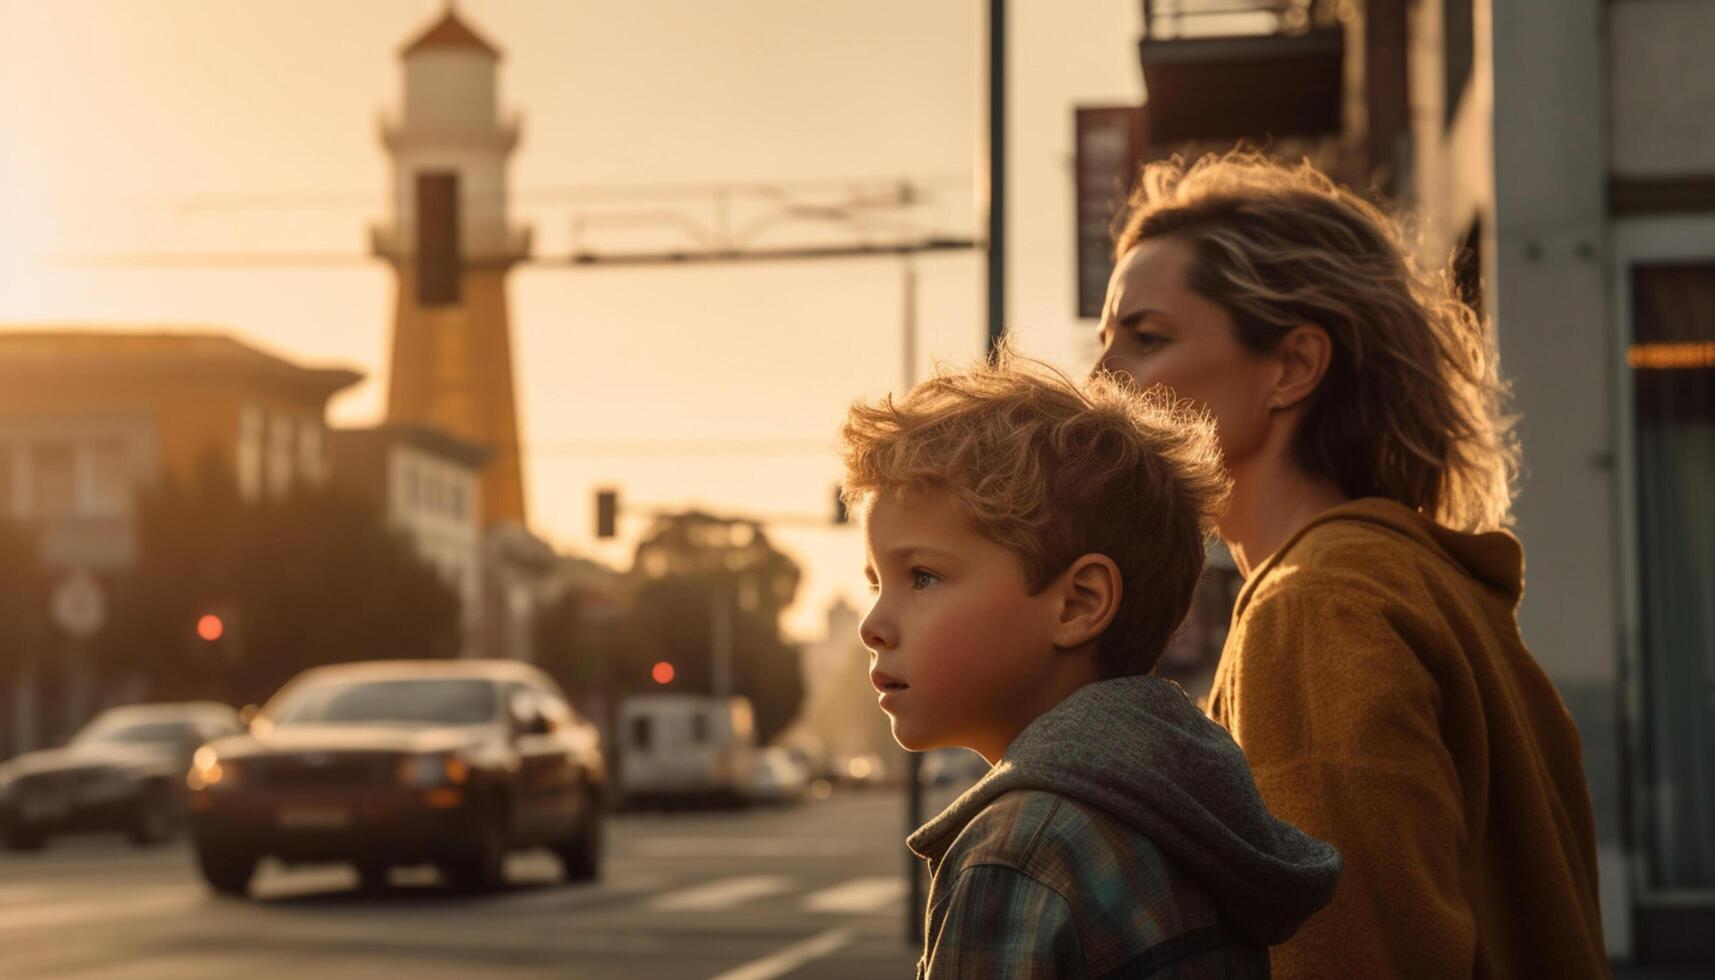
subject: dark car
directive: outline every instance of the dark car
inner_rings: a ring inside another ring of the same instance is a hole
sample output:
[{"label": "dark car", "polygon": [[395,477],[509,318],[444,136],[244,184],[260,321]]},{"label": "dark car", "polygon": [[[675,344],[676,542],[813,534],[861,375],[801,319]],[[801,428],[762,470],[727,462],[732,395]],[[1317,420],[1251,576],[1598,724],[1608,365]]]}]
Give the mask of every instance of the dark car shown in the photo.
[{"label": "dark car", "polygon": [[379,661],[311,669],[289,683],[257,714],[248,732],[200,748],[190,770],[195,851],[204,879],[220,894],[244,894],[259,859],[268,855],[288,863],[338,862],[354,864],[366,889],[382,886],[391,867],[431,863],[458,889],[485,892],[503,884],[504,857],[512,850],[545,846],[557,855],[569,880],[589,880],[598,874],[606,779],[598,733],[571,711],[556,684],[542,672],[518,661]]},{"label": "dark car", "polygon": [[184,778],[196,749],[207,741],[242,731],[239,715],[228,706],[210,702],[121,706],[102,712],[62,748],[26,753],[0,766],[0,840],[8,850],[31,850],[43,847],[51,835],[75,831],[124,831],[140,846],[168,840],[183,823],[187,799]]}]

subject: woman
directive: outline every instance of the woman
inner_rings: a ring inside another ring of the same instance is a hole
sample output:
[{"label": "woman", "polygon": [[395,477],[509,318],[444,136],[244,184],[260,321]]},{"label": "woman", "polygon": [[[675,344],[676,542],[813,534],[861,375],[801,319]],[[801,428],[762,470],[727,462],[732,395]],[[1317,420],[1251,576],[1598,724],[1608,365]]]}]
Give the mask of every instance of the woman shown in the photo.
[{"label": "woman", "polygon": [[1340,849],[1346,866],[1334,902],[1273,953],[1276,977],[1598,976],[1608,972],[1599,918],[1592,814],[1576,728],[1555,689],[1521,642],[1515,613],[1522,590],[1522,551],[1507,531],[1517,456],[1492,340],[1446,278],[1419,270],[1391,220],[1313,171],[1234,154],[1193,165],[1150,164],[1123,228],[1101,328],[1100,367],[1144,386],[1163,384],[1212,411],[1235,486],[1220,532],[1246,578],[1208,708],[1244,748],[1270,809]]}]

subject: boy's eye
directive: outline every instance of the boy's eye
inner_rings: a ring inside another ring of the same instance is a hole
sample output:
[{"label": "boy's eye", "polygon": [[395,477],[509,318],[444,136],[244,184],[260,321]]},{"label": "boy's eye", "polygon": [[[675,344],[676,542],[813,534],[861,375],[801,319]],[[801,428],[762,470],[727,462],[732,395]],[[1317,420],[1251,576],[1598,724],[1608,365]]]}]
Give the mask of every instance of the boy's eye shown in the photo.
[{"label": "boy's eye", "polygon": [[926,570],[918,569],[913,571],[913,588],[917,590],[924,590],[940,580],[939,576],[932,572]]}]

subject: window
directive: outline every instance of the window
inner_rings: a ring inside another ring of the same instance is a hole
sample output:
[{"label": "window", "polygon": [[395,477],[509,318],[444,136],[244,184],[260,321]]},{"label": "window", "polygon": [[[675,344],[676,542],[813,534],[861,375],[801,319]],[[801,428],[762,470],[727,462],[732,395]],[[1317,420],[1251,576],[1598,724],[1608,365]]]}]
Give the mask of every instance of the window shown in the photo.
[{"label": "window", "polygon": [[81,510],[88,515],[108,517],[123,515],[128,509],[131,486],[128,458],[125,445],[115,440],[103,440],[83,447]]},{"label": "window", "polygon": [[14,485],[19,470],[15,462],[16,447],[10,443],[0,442],[0,518],[10,517],[15,514],[20,501]]},{"label": "window", "polygon": [[270,417],[266,473],[267,488],[270,495],[278,497],[286,495],[292,485],[294,464],[293,451],[293,420],[288,416],[276,413]]},{"label": "window", "polygon": [[30,464],[30,507],[34,517],[58,517],[73,514],[76,498],[76,454],[73,446],[68,440],[37,441],[32,447]]},{"label": "window", "polygon": [[264,416],[260,408],[254,405],[245,405],[241,411],[239,440],[237,451],[237,463],[240,494],[245,500],[252,500],[261,495],[264,430]]},{"label": "window", "polygon": [[456,173],[433,172],[416,174],[417,270],[417,302],[424,306],[456,305],[461,299],[462,259],[460,253],[459,179]]},{"label": "window", "polygon": [[299,422],[298,431],[299,471],[306,482],[320,483],[323,477],[323,428],[315,419],[305,419]]},{"label": "window", "polygon": [[1481,218],[1474,220],[1467,229],[1454,256],[1452,270],[1456,289],[1460,298],[1472,308],[1480,319],[1484,316],[1484,300],[1482,278],[1482,237]]},{"label": "window", "polygon": [[707,716],[700,712],[692,716],[691,723],[691,740],[693,744],[701,744],[709,740],[709,726]]},{"label": "window", "polygon": [[651,747],[653,732],[653,720],[647,716],[633,718],[631,723],[630,738],[630,743],[635,749],[647,750]]},{"label": "window", "polygon": [[1444,126],[1451,126],[1459,104],[1470,82],[1474,57],[1474,21],[1473,0],[1443,0],[1444,104]]},{"label": "window", "polygon": [[1633,268],[1633,344],[1626,354],[1633,386],[1639,622],[1644,698],[1645,833],[1653,883],[1660,888],[1709,888],[1715,885],[1715,510],[1709,503],[1715,496],[1715,263],[1641,266]]}]

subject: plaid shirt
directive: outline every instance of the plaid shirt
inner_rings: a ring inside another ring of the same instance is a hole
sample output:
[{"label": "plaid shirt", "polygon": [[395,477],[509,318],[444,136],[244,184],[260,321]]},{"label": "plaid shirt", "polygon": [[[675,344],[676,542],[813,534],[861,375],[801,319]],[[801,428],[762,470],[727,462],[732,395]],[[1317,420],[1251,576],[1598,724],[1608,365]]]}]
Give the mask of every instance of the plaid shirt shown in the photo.
[{"label": "plaid shirt", "polygon": [[943,854],[925,854],[931,879],[926,913],[925,950],[915,973],[920,980],[1011,980],[1018,978],[1264,978],[1269,974],[1267,949],[1240,941],[1225,930],[1207,892],[1174,866],[1146,837],[1108,814],[1056,794],[1038,790],[1015,790],[999,796],[964,827]]}]

